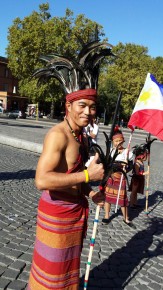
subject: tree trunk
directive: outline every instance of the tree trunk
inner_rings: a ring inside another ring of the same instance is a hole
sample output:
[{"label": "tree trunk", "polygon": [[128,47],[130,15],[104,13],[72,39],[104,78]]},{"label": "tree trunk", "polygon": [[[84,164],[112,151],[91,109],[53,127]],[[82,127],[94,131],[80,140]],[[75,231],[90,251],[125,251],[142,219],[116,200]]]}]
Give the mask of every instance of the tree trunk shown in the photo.
[{"label": "tree trunk", "polygon": [[50,115],[51,119],[55,119],[54,118],[55,104],[54,100],[52,100],[51,105],[51,111]]}]

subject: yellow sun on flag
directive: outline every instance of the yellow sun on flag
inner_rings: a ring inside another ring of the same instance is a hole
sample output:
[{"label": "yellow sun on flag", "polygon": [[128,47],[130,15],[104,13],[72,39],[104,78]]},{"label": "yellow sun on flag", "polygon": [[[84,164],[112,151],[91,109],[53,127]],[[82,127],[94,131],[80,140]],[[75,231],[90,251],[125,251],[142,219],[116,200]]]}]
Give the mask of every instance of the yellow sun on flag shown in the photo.
[{"label": "yellow sun on flag", "polygon": [[152,93],[152,89],[150,89],[147,91],[142,92],[142,93],[139,98],[138,101],[140,103],[142,103],[142,101],[145,105],[148,104],[149,101],[151,97]]}]

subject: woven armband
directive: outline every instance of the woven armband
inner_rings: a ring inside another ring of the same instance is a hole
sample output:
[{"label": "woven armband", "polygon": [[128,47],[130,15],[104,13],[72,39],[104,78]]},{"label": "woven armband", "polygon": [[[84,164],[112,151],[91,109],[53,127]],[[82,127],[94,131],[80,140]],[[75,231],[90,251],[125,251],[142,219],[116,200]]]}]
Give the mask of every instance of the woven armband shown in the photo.
[{"label": "woven armband", "polygon": [[144,171],[140,171],[139,174],[139,175],[143,175]]},{"label": "woven armband", "polygon": [[85,171],[84,169],[85,177],[85,183],[88,183],[89,181],[89,176],[87,168]]}]

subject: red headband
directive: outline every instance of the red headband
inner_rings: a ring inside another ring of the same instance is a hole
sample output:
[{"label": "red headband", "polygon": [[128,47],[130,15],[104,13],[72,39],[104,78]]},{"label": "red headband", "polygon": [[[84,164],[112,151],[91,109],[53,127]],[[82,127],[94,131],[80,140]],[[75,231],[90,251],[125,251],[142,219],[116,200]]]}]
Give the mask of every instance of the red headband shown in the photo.
[{"label": "red headband", "polygon": [[144,152],[144,153],[137,156],[136,157],[135,159],[140,159],[144,158],[147,154],[147,152]]},{"label": "red headband", "polygon": [[123,134],[119,133],[114,135],[113,134],[112,140],[116,139],[117,138],[123,138],[124,140],[124,138]]},{"label": "red headband", "polygon": [[92,100],[96,102],[97,100],[97,93],[95,89],[86,89],[82,90],[79,90],[71,93],[66,96],[66,101],[71,102],[76,101],[82,99],[87,99]]}]

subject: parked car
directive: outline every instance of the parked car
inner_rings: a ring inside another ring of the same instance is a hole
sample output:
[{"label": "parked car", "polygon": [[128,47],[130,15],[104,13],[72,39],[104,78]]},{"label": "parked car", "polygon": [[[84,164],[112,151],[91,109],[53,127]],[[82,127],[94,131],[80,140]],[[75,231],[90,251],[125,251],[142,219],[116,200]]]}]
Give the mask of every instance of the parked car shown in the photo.
[{"label": "parked car", "polygon": [[26,117],[26,113],[25,112],[19,111],[19,115],[18,118],[23,119],[27,118]]},{"label": "parked car", "polygon": [[2,115],[4,110],[0,105],[0,113],[2,113]]},{"label": "parked car", "polygon": [[7,113],[8,117],[10,118],[17,119],[15,118],[20,118],[25,119],[26,118],[26,114],[19,110],[12,110],[12,111]]}]

